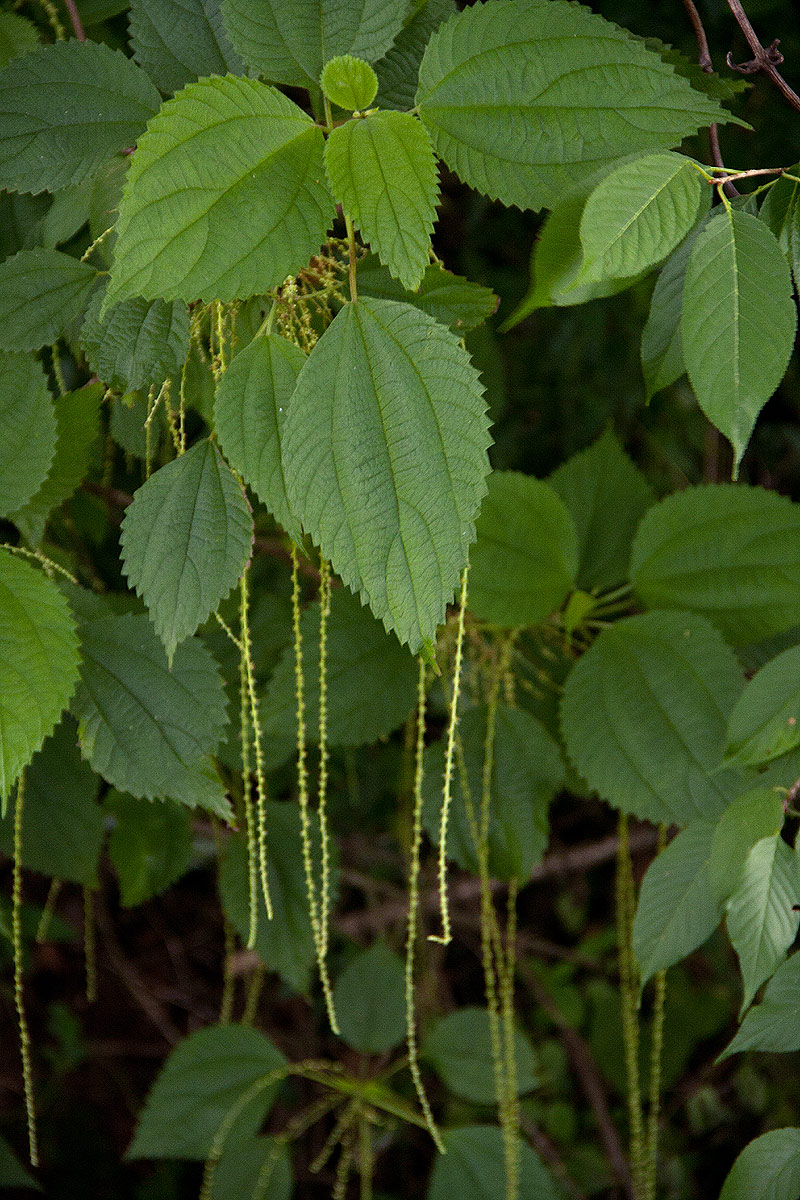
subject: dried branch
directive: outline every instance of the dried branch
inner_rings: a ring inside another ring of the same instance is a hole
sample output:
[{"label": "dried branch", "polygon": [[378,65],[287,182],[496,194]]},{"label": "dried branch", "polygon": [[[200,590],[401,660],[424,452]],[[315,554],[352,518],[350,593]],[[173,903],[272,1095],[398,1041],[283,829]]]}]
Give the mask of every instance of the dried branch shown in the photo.
[{"label": "dried branch", "polygon": [[[713,65],[707,37],[700,14],[693,0],[682,0],[694,32],[698,53],[698,61],[704,73],[713,73]],[[709,145],[709,155],[713,165],[720,167],[724,166],[720,148],[718,127],[716,123],[712,123],[709,127],[708,135]],[[733,184],[725,183],[725,194],[731,197],[739,194]]]},{"label": "dried branch", "polygon": [[752,74],[761,71],[769,77],[784,97],[795,110],[800,112],[800,98],[782,76],[777,68],[785,60],[779,49],[778,37],[767,47],[763,46],[745,12],[740,0],[727,0],[729,7],[753,54],[753,59],[743,64],[736,64],[733,60],[730,51],[727,56],[727,63],[731,68],[744,74]]}]

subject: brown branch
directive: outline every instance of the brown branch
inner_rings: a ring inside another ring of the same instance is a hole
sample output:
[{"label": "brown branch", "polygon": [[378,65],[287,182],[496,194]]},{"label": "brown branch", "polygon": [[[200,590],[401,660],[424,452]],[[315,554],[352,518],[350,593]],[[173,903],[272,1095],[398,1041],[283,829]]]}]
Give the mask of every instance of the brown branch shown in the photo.
[{"label": "brown branch", "polygon": [[[706,33],[698,10],[693,0],[682,0],[693,29],[698,51],[698,61],[704,73],[713,73],[713,65]],[[719,167],[724,166],[720,147],[718,126],[713,122],[708,129],[709,156],[713,165]],[[734,185],[727,182],[724,186],[725,194],[731,198],[739,194]]]},{"label": "brown branch", "polygon": [[75,36],[80,42],[86,42],[86,35],[76,5],[75,0],[64,0],[65,7],[69,16]]},{"label": "brown branch", "polygon": [[776,68],[785,60],[778,48],[779,42],[777,38],[767,47],[763,46],[739,0],[727,0],[729,7],[753,54],[753,60],[744,64],[736,64],[733,60],[730,51],[727,56],[727,64],[733,69],[745,74],[752,74],[761,71],[769,77],[787,101],[796,111],[800,112],[800,98]]}]

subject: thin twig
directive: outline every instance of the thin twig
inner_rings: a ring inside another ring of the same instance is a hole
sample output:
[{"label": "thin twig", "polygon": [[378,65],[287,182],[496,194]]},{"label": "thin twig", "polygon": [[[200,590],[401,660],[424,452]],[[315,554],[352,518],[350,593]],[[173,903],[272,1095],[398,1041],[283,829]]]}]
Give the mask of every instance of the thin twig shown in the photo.
[{"label": "thin twig", "polygon": [[[698,62],[704,72],[710,74],[714,70],[707,37],[700,14],[693,0],[682,0],[693,29],[698,51]],[[716,123],[712,123],[708,129],[709,155],[714,166],[720,167],[724,165],[720,148],[718,127]],[[725,183],[725,193],[730,199],[739,193],[732,183]]]},{"label": "thin twig", "polygon": [[800,111],[800,98],[781,75],[777,68],[783,61],[783,56],[778,49],[779,39],[775,38],[768,48],[763,46],[745,12],[740,0],[727,0],[730,9],[748,43],[754,57],[748,64],[737,64],[733,61],[731,53],[727,54],[727,63],[733,69],[745,74],[751,74],[762,71],[768,76],[795,110]]}]

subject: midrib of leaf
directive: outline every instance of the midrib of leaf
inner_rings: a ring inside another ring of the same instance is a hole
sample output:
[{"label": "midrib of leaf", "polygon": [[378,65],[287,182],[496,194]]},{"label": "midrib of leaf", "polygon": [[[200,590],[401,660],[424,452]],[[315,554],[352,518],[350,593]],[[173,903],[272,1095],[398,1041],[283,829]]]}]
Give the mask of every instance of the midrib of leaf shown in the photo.
[{"label": "midrib of leaf", "polygon": [[653,193],[640,206],[620,229],[613,239],[606,244],[602,254],[607,254],[639,219],[645,211],[654,204],[662,193],[677,177],[680,173],[687,169],[686,163],[679,163],[671,176],[663,182],[661,186]]},{"label": "midrib of leaf", "polygon": [[731,271],[733,276],[732,297],[734,318],[733,325],[733,339],[734,343],[733,368],[735,391],[739,392],[740,380],[740,364],[739,360],[740,346],[740,331],[739,327],[740,317],[738,260],[732,218],[732,209],[728,206],[726,210],[726,216],[729,224],[730,236]]}]

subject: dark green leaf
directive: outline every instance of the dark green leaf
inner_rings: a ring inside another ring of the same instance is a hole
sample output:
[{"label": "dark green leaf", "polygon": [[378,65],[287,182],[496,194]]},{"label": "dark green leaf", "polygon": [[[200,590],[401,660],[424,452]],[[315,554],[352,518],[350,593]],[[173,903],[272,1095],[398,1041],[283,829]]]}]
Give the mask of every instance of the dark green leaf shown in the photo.
[{"label": "dark green leaf", "polygon": [[0,1137],[0,1186],[7,1188],[23,1188],[41,1191],[41,1185],[29,1174],[4,1138]]},{"label": "dark green leaf", "polygon": [[548,483],[564,502],[573,520],[578,538],[579,562],[576,581],[578,586],[588,591],[603,591],[627,580],[633,538],[641,518],[654,501],[653,493],[645,478],[625,453],[612,430],[608,429],[592,446],[569,459],[550,476]]},{"label": "dark green leaf", "polygon": [[[425,1200],[496,1200],[504,1187],[505,1169],[503,1136],[499,1126],[472,1125],[445,1130],[443,1136],[447,1153],[436,1158]],[[536,1154],[526,1143],[520,1143],[520,1174],[518,1200],[558,1200],[559,1193],[554,1182]]]},{"label": "dark green leaf", "polygon": [[685,274],[695,240],[695,234],[686,238],[665,263],[655,284],[648,316],[642,335],[641,358],[648,402],[659,391],[673,384],[685,372],[681,326]]},{"label": "dark green leaf", "polygon": [[690,488],[672,495],[650,509],[643,519],[634,543],[630,575],[639,596],[647,607],[689,609],[709,617],[731,643],[741,646],[781,632],[800,622],[800,507],[780,495],[757,488],[719,484]]},{"label": "dark green leaf", "polygon": [[[794,179],[780,178],[768,189],[759,213],[760,219],[764,221],[777,239],[780,247],[790,264],[796,287],[800,273],[800,243],[797,202],[800,195],[800,184]],[[791,169],[792,174],[797,174],[800,164],[795,164]]]},{"label": "dark green leaf", "polygon": [[359,294],[383,299],[403,301],[419,308],[439,322],[457,331],[471,330],[483,322],[496,310],[498,299],[489,288],[453,274],[437,264],[429,264],[419,286],[414,292],[409,292],[381,266],[376,255],[369,254],[359,262],[357,270],[357,284]]},{"label": "dark green leaf", "polygon": [[758,766],[778,757],[800,745],[800,646],[781,653],[759,670],[746,686],[729,719],[726,759],[748,766]]},{"label": "dark green leaf", "polygon": [[627,618],[604,630],[568,676],[562,704],[562,726],[569,756],[588,784],[618,808],[654,822],[686,824],[697,819],[714,820],[742,788],[739,775],[719,770],[727,720],[744,682],[736,658],[713,627],[701,617],[684,613],[652,613]]},{"label": "dark green leaf", "polygon": [[377,617],[414,651],[433,638],[454,593],[474,534],[474,523],[488,472],[488,426],[481,384],[468,356],[451,332],[408,304],[361,298],[342,309],[315,346],[302,371],[289,409],[282,450],[291,508],[346,585],[366,599]]},{"label": "dark green leaf", "polygon": [[[230,1024],[205,1028],[185,1037],[171,1053],[149,1094],[133,1141],[127,1153],[128,1158],[179,1158],[206,1159],[222,1122],[235,1113],[248,1091],[262,1079],[267,1080],[287,1064],[285,1058],[262,1032],[245,1026]],[[263,1090],[258,1091],[244,1106],[234,1122],[226,1145],[228,1150],[255,1135],[274,1099],[276,1090],[275,1083],[265,1083]]]},{"label": "dark green leaf", "polygon": [[286,1142],[269,1136],[259,1136],[236,1145],[221,1156],[214,1175],[211,1200],[279,1200],[290,1200],[293,1189],[293,1183],[290,1158]]},{"label": "dark green leaf", "polygon": [[505,627],[522,627],[536,624],[560,608],[573,586],[578,566],[578,546],[575,528],[565,505],[548,484],[517,472],[493,472],[488,481],[488,494],[484,500],[476,527],[477,541],[470,554],[469,607],[479,619]]},{"label": "dark green leaf", "polygon": [[13,12],[3,11],[0,15],[0,68],[4,67],[12,59],[37,47],[39,43],[39,36],[35,25],[25,18]]},{"label": "dark green leaf", "polygon": [[93,267],[57,250],[36,249],[22,252],[0,264],[0,343],[5,350],[32,350],[55,342],[82,313],[97,274]]},{"label": "dark green leaf", "polygon": [[55,195],[42,223],[41,241],[44,248],[53,249],[60,244],[70,241],[83,227],[89,219],[91,198],[94,182],[90,177],[74,187],[62,189]]},{"label": "dark green leaf", "polygon": [[761,1003],[748,1011],[735,1037],[718,1058],[723,1059],[732,1054],[750,1050],[778,1052],[792,1052],[800,1050],[800,953],[796,953],[779,967],[768,983]]},{"label": "dark green leaf", "polygon": [[[489,1105],[497,1102],[493,1072],[489,1017],[486,1008],[465,1007],[449,1014],[435,1024],[425,1038],[422,1050],[424,1056],[434,1067],[451,1092],[477,1104]],[[537,1065],[533,1050],[527,1037],[517,1028],[514,1034],[514,1050],[516,1065],[516,1095],[523,1095],[537,1087]]]},{"label": "dark green leaf", "polygon": [[406,1039],[406,1025],[404,963],[382,942],[376,942],[369,949],[359,952],[347,965],[337,979],[334,990],[334,1004],[342,1037],[348,1045],[364,1054],[377,1054],[393,1049]]},{"label": "dark green leaf", "polygon": [[149,801],[111,790],[105,800],[105,807],[113,815],[114,825],[109,841],[109,854],[118,878],[122,905],[127,907],[140,904],[163,891],[184,874],[191,860],[193,841],[190,815],[186,808],[167,801]]},{"label": "dark green leaf", "polygon": [[148,76],[123,54],[97,42],[71,40],[43,46],[10,62],[0,73],[0,110],[5,114],[0,139],[0,186],[21,191],[55,190],[80,183],[116,151],[134,144],[150,118],[158,111],[162,100]]},{"label": "dark green leaf", "polygon": [[290,510],[281,456],[281,437],[290,400],[306,357],[301,349],[284,337],[271,333],[257,338],[237,354],[218,383],[214,412],[215,424],[221,447],[228,460],[283,527],[299,542],[300,534]]},{"label": "dark green leaf", "polygon": [[738,796],[725,811],[715,827],[708,866],[708,873],[712,892],[721,905],[726,903],[738,885],[749,853],[759,840],[780,834],[784,818],[782,795],[777,790],[760,787]]},{"label": "dark green leaf", "polygon": [[81,331],[81,342],[92,370],[110,387],[124,393],[161,385],[166,378],[177,380],[189,347],[189,318],[185,303],[174,301],[132,299],[115,306],[100,316],[105,297],[105,288],[98,290],[92,298]]},{"label": "dark green leaf", "polygon": [[[150,123],[132,159],[119,211],[117,242],[107,300],[114,303],[132,297],[195,300],[246,298],[265,291],[305,265],[321,244],[335,211],[323,177],[323,135],[308,116],[280,92],[257,81],[230,76],[209,78],[187,86]],[[190,189],[185,186],[187,176],[195,181]]]},{"label": "dark green leaf", "polygon": [[0,517],[10,516],[29,502],[42,486],[48,474],[56,450],[57,428],[55,411],[43,369],[35,359],[25,353],[0,353],[0,393],[2,397],[2,418],[0,422]]},{"label": "dark green leaf", "polygon": [[130,11],[130,40],[135,58],[162,91],[174,92],[201,76],[232,74],[244,74],[244,64],[231,47],[223,26],[218,0],[132,0]]},{"label": "dark green leaf", "polygon": [[118,789],[146,799],[165,797],[208,808],[227,819],[231,812],[224,789],[207,756],[217,749],[227,720],[223,682],[208,651],[196,640],[188,640],[177,648],[171,668],[147,615],[125,615],[92,620],[81,627],[81,684],[73,708],[78,717],[82,750],[96,771]]},{"label": "dark green leaf", "polygon": [[376,101],[380,108],[406,110],[414,106],[420,65],[425,48],[432,34],[440,25],[457,11],[454,0],[423,0],[423,4],[417,4],[385,56],[375,63],[375,70],[379,80],[379,89]]},{"label": "dark green leaf", "polygon": [[787,1200],[791,1196],[796,1196],[800,1187],[800,1129],[784,1128],[769,1131],[748,1144],[737,1158],[726,1180],[720,1195],[720,1200]]},{"label": "dark green leaf", "polygon": [[795,859],[789,847],[777,833],[757,842],[747,856],[739,882],[727,905],[727,931],[739,959],[744,988],[743,1010],[748,1007],[761,984],[770,977],[782,960],[797,935],[800,913],[794,911],[800,899]]}]

